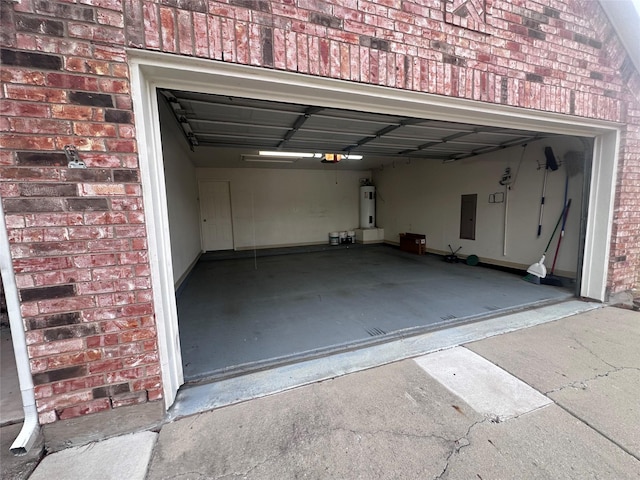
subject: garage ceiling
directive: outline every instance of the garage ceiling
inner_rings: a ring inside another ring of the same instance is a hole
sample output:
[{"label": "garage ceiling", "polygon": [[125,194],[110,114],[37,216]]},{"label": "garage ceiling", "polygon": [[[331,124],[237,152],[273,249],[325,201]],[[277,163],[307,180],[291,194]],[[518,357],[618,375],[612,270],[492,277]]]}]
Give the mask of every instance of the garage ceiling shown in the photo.
[{"label": "garage ceiling", "polygon": [[[358,166],[365,168],[381,165],[380,160],[392,161],[399,158],[453,161],[488,153],[551,136],[538,132],[397,116],[242,98],[162,89],[160,93],[170,106],[185,136],[197,153],[204,147],[213,147],[235,152],[234,162],[241,166],[247,154],[256,155],[258,150],[273,150],[295,152],[348,153],[364,155],[365,159]],[[323,166],[318,159],[300,159],[297,168],[313,166]],[[357,162],[353,160],[343,160],[342,164]],[[210,159],[216,156],[206,155]],[[232,166],[227,163],[221,166]]]}]

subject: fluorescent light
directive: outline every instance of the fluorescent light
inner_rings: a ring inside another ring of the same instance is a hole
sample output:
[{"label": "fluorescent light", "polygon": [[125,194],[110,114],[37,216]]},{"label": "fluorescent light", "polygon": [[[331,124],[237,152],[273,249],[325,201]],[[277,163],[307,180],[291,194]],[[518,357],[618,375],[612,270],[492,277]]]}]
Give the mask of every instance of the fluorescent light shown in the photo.
[{"label": "fluorescent light", "polygon": [[266,163],[288,163],[286,164],[295,163],[298,159],[286,159],[266,158],[262,158],[254,156],[248,156],[242,155],[242,159],[247,162]]},{"label": "fluorescent light", "polygon": [[281,157],[304,158],[313,158],[315,154],[313,153],[290,152],[276,151],[259,151],[259,156]]},{"label": "fluorescent light", "polygon": [[361,155],[345,153],[319,153],[299,152],[277,151],[259,151],[259,156],[263,157],[284,158],[293,158],[297,159],[304,158],[312,158],[323,159],[332,162],[337,162],[341,160],[362,160],[363,156]]}]

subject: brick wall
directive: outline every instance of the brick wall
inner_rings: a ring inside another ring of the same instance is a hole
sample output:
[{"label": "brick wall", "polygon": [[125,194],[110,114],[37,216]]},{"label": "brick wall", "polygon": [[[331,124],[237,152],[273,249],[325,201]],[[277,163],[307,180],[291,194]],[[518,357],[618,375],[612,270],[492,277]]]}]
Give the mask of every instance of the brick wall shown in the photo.
[{"label": "brick wall", "polygon": [[[640,98],[632,96],[640,81],[596,1],[531,1],[461,0],[279,0],[123,0],[0,0],[1,91],[0,188],[19,290],[41,422],[46,423],[120,406],[161,399],[162,393],[139,174],[126,48],[147,49],[359,82],[627,123],[622,145],[610,271],[610,290],[629,290],[637,282],[640,261],[638,180],[640,175]],[[77,146],[88,169],[68,170],[62,148],[69,143]]]},{"label": "brick wall", "polygon": [[[2,1],[2,138],[0,146],[0,187],[21,303],[40,421],[44,423],[161,398],[162,394],[141,190],[124,41],[121,1],[57,2],[32,0],[17,2]],[[75,144],[88,169],[68,169],[63,146]]]}]

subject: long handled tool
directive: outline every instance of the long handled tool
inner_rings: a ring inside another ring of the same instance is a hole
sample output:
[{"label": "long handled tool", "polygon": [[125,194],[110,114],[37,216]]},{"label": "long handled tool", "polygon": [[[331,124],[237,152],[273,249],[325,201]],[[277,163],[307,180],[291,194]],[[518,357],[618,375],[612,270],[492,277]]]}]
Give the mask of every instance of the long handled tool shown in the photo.
[{"label": "long handled tool", "polygon": [[565,215],[565,213],[571,205],[571,199],[569,199],[558,220],[553,231],[540,260],[537,262],[529,266],[527,270],[528,275],[523,278],[526,281],[536,284],[540,284],[540,279],[546,277],[547,271],[546,267],[544,264],[547,252],[558,228]]},{"label": "long handled tool", "polygon": [[558,169],[558,165],[554,155],[551,147],[545,147],[545,154],[546,160],[542,191],[538,228],[537,232],[537,236],[540,237],[542,230],[542,225],[546,191],[547,179],[549,170],[554,171]]},{"label": "long handled tool", "polygon": [[569,178],[567,174],[565,182],[564,206],[564,213],[561,230],[557,245],[551,270],[551,275],[553,275],[555,270],[556,263],[562,240],[564,236],[566,223],[569,211],[569,207],[567,205],[568,183]]}]

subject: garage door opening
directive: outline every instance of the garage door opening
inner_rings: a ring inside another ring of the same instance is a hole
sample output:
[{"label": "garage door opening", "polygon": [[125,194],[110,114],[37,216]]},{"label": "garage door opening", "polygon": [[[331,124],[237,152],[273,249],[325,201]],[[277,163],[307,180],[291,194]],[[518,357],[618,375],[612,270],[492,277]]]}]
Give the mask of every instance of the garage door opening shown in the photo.
[{"label": "garage door opening", "polygon": [[[589,181],[590,139],[521,129],[439,121],[427,118],[407,117],[308,105],[207,94],[159,88],[158,97],[174,281],[176,290],[183,368],[186,381],[219,378],[392,339],[574,296],[580,280],[585,185]],[[537,285],[523,281],[524,271],[546,251],[548,267],[563,286]],[[363,185],[376,186],[375,228],[360,230],[360,190]],[[401,233],[424,234],[424,255],[398,249]],[[461,235],[464,197],[474,197],[473,235]],[[329,245],[332,232],[356,232],[357,244]],[[444,256],[459,248],[460,262],[444,262]],[[544,149],[552,150],[557,165],[550,170]],[[481,265],[467,265],[467,258],[477,258]]]}]

